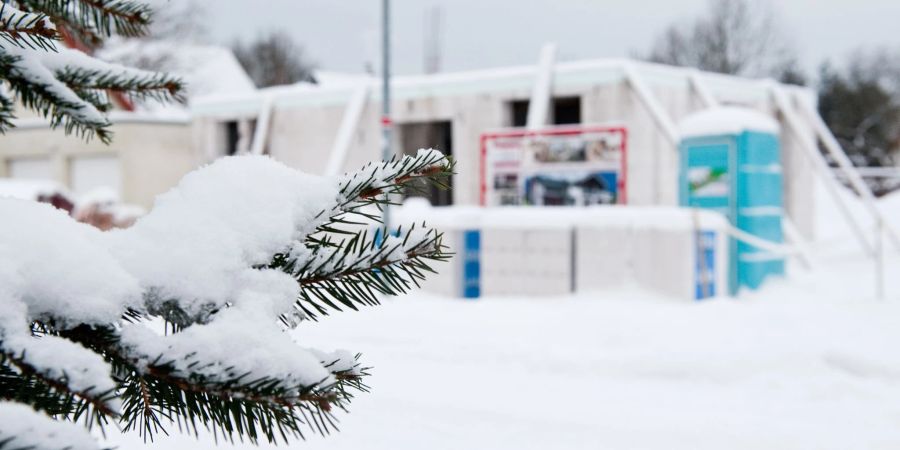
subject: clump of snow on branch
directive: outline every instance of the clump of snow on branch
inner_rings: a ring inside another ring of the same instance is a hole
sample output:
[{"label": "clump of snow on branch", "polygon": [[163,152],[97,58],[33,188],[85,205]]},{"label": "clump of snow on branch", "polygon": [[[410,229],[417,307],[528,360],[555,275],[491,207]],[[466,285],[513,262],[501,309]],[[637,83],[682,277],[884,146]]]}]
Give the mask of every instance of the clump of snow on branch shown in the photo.
[{"label": "clump of snow on branch", "polygon": [[[54,336],[44,336],[39,339],[32,338],[28,324],[26,303],[16,302],[8,289],[4,292],[0,292],[0,311],[4,312],[0,318],[0,342],[7,357],[17,364],[26,364],[34,369],[39,376],[63,383],[74,392],[99,398],[115,389],[116,385],[110,376],[111,367],[101,356],[73,342]],[[109,411],[118,411],[120,403],[117,399],[108,398],[103,402]],[[0,284],[10,288],[4,281],[17,281],[6,272],[6,276],[0,275]],[[20,287],[28,283],[18,283]],[[65,310],[67,305],[61,305]],[[42,309],[40,305],[36,309]]]},{"label": "clump of snow on branch", "polygon": [[[27,305],[27,317],[34,319],[54,318],[62,327],[84,324],[115,323],[125,308],[138,308],[141,303],[141,293],[138,282],[108,250],[106,242],[108,236],[91,226],[74,221],[64,212],[42,203],[4,198],[0,202],[0,243],[0,298],[17,300]],[[24,327],[28,324],[21,321],[20,326]]]},{"label": "clump of snow on branch", "polygon": [[275,328],[271,317],[260,322],[263,317],[255,317],[249,320],[244,310],[230,309],[220,313],[214,322],[191,326],[182,332],[164,336],[157,336],[148,328],[138,324],[126,326],[122,331],[122,344],[141,361],[143,366],[171,364],[174,375],[183,378],[193,375],[202,377],[206,382],[222,382],[246,375],[247,381],[262,377],[276,380],[279,387],[287,389],[320,385],[326,386],[332,384],[331,374],[314,354],[299,347],[292,342],[289,335]]},{"label": "clump of snow on branch", "polygon": [[277,315],[289,312],[296,297],[297,284],[287,274],[255,269],[295,240],[302,240],[317,224],[317,216],[338,200],[338,188],[335,180],[303,174],[265,157],[246,156],[222,159],[211,165],[187,175],[175,189],[159,197],[150,212],[128,229],[112,232],[108,236],[111,251],[127,271],[139,279],[151,308],[171,299],[178,299],[178,306],[190,317],[203,321],[205,315],[228,304],[240,308],[263,308]]},{"label": "clump of snow on branch", "polygon": [[95,450],[99,448],[89,433],[79,425],[72,423],[53,420],[25,405],[0,400],[0,443],[6,444],[15,449],[56,449],[79,450]]}]

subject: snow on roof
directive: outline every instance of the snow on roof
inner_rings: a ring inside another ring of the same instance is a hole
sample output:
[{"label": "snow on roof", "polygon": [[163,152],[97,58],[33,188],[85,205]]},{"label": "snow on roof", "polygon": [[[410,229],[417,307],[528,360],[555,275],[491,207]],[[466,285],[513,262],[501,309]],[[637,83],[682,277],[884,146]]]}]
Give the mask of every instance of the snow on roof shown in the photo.
[{"label": "snow on roof", "polygon": [[680,122],[679,131],[682,138],[708,136],[728,134],[738,134],[744,131],[755,131],[774,134],[779,133],[779,124],[769,116],[751,109],[736,107],[719,107],[704,110],[690,115]]},{"label": "snow on roof", "polygon": [[[694,69],[623,59],[599,59],[561,62],[554,65],[554,88],[568,88],[620,83],[625,79],[625,66],[630,66],[651,86],[664,85],[688,87],[692,74],[699,74],[704,84],[713,94],[736,102],[750,104],[765,100],[768,96],[767,83],[772,80],[759,80],[708,72],[699,72]],[[276,107],[295,107],[345,104],[349,101],[357,87],[364,83],[370,84],[372,101],[379,101],[381,78],[363,74],[336,74],[332,72],[319,72],[325,75],[324,82],[317,85],[306,83],[261,89],[251,93],[229,93],[204,96],[192,102],[192,114],[203,116],[241,116],[258,114],[264,96],[273,96]],[[422,75],[399,75],[392,78],[393,98],[398,99],[413,99],[439,96],[470,95],[491,92],[518,92],[526,99],[531,89],[538,69],[537,65],[523,65],[458,72],[450,72]],[[785,85],[787,89],[809,96],[814,95],[810,89]],[[335,75],[334,80],[329,80],[329,75]]]},{"label": "snow on roof", "polygon": [[178,74],[183,74],[188,83],[189,97],[194,97],[219,93],[249,92],[256,92],[256,86],[242,67],[230,49],[216,46],[191,46],[186,48],[180,48],[176,55],[178,62],[171,72]]},{"label": "snow on roof", "polygon": [[34,179],[18,179],[0,178],[0,197],[11,198],[26,200],[37,200],[43,196],[48,197],[57,194],[68,196],[67,190],[58,183],[52,180]]},{"label": "snow on roof", "polygon": [[370,83],[377,78],[369,73],[356,73],[316,70],[313,75],[316,81],[315,86],[326,86],[330,87],[337,86],[357,86],[362,83]]},{"label": "snow on roof", "polygon": [[190,102],[196,97],[223,94],[253,93],[257,90],[253,82],[243,69],[231,50],[222,46],[178,42],[165,40],[149,41],[130,39],[111,42],[96,54],[100,58],[130,66],[148,67],[182,77],[186,83],[186,95]]}]

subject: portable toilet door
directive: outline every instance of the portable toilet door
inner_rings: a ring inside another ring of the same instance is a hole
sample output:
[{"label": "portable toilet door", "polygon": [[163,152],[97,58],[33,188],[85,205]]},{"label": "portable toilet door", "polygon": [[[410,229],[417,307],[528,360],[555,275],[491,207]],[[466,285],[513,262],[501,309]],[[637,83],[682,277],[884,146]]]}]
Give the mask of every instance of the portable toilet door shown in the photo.
[{"label": "portable toilet door", "polygon": [[[681,138],[680,147],[679,203],[684,206],[715,210],[725,215],[735,228],[774,243],[783,243],[781,223],[783,211],[783,190],[777,122],[764,114],[743,108],[725,107],[705,110],[685,118],[680,125]],[[778,255],[732,238],[729,244],[729,293],[734,296],[742,286],[756,290],[770,275],[784,275],[784,255]]]}]

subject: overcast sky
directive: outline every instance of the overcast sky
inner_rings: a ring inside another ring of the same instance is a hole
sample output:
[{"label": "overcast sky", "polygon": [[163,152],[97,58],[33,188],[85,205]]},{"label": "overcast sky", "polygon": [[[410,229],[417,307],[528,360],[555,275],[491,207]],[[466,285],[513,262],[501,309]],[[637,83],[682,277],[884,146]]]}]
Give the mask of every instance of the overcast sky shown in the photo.
[{"label": "overcast sky", "polygon": [[[552,41],[558,44],[560,59],[568,60],[589,58],[625,56],[648,47],[657,32],[673,21],[687,21],[706,10],[707,0],[392,0],[394,70],[399,73],[421,73],[423,69],[423,38],[426,11],[437,5],[443,12],[441,69],[447,71],[535,63],[542,42]],[[227,44],[237,37],[247,38],[267,29],[282,29],[294,35],[321,69],[360,72],[368,61],[376,66],[379,58],[380,0],[264,0],[249,3],[245,0],[218,0],[208,10],[211,39]],[[864,45],[884,45],[900,48],[900,0],[781,0],[774,3],[782,26],[801,56],[801,64],[811,72],[825,58],[838,62],[854,49]]]}]

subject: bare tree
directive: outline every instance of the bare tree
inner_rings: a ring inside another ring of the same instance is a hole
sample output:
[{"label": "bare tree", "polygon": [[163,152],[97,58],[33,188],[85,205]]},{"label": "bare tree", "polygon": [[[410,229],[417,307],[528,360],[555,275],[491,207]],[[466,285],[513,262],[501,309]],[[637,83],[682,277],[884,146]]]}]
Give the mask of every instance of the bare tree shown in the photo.
[{"label": "bare tree", "polygon": [[671,25],[657,38],[645,59],[666,64],[695,67],[703,70],[749,76],[774,76],[780,78],[787,75],[791,82],[803,81],[802,73],[797,67],[797,58],[777,22],[771,7],[766,3],[743,0],[712,0],[707,13],[691,22]]},{"label": "bare tree", "polygon": [[268,35],[261,36],[248,44],[237,42],[232,46],[235,55],[248,74],[258,87],[292,84],[301,81],[316,82],[313,72],[315,66],[306,57],[303,47],[295,43],[289,34],[282,32],[275,32]]},{"label": "bare tree", "polygon": [[203,19],[208,13],[207,5],[198,0],[142,0],[151,8],[153,20],[145,35],[113,40],[110,45],[100,50],[100,56],[110,61],[147,70],[163,70],[169,72],[184,72],[173,53],[185,44],[202,44],[209,41],[209,33]]},{"label": "bare tree", "polygon": [[182,41],[204,42],[209,40],[209,30],[204,19],[209,13],[209,5],[201,0],[145,0],[153,10],[154,21],[151,25],[147,38],[153,40],[165,39]]}]

